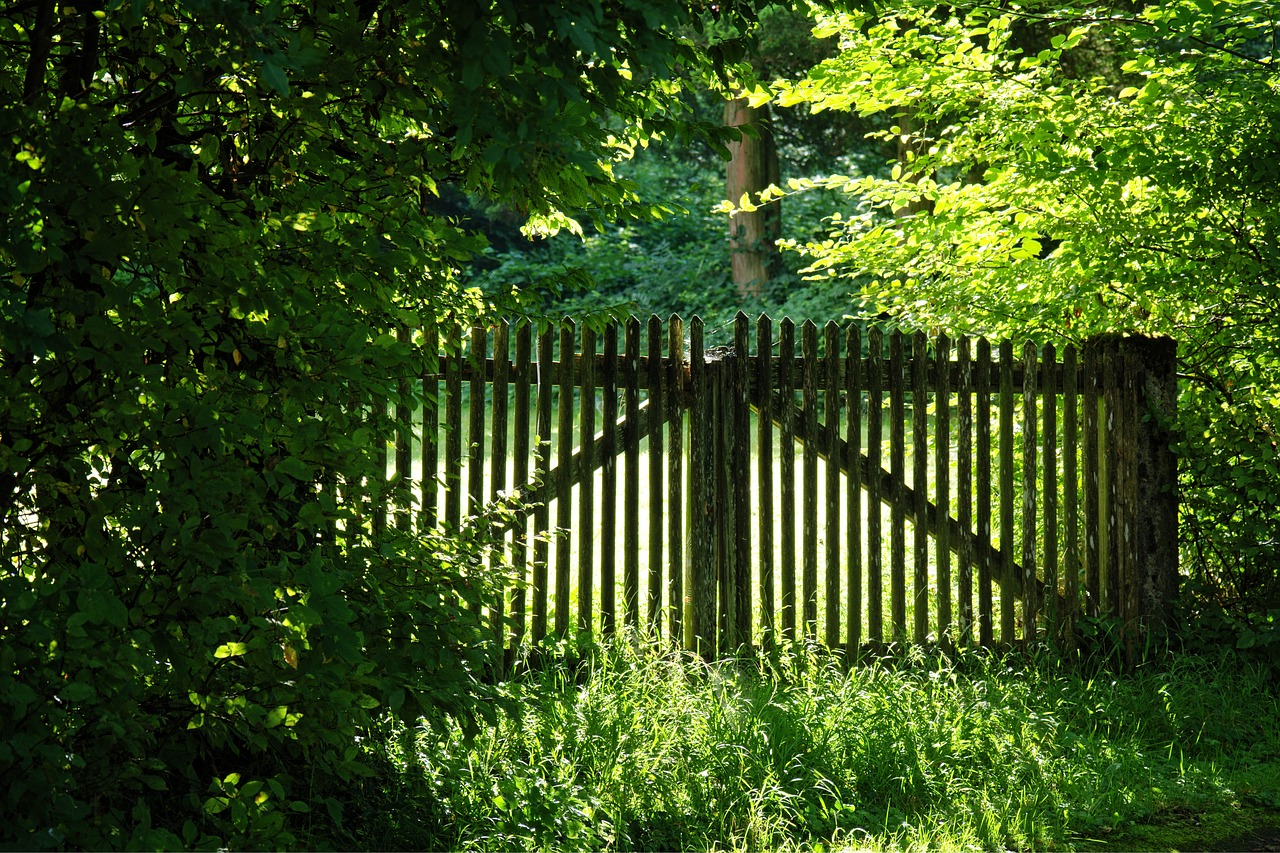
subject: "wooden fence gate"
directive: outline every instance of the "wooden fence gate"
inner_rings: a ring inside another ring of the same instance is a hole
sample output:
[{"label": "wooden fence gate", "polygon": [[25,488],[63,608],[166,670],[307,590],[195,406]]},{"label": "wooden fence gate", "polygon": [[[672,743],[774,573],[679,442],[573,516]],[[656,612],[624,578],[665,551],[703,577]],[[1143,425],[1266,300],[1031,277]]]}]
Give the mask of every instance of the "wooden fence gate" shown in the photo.
[{"label": "wooden fence gate", "polygon": [[1080,616],[1110,618],[1123,632],[1130,655],[1143,630],[1167,625],[1177,580],[1177,468],[1168,444],[1177,397],[1172,340],[1106,337],[1077,348],[901,334],[855,324],[818,326],[758,318],[751,353],[751,321],[739,313],[730,346],[705,350],[703,321],[653,318],[578,330],[572,321],[536,333],[529,325],[425,331],[423,345],[440,351],[439,372],[424,377],[426,402],[418,418],[403,412],[391,472],[414,483],[422,526],[458,525],[466,514],[515,489],[535,503],[504,536],[505,556],[525,579],[490,607],[508,648],[573,631],[606,636],[623,624],[712,657],[750,646],[806,637],[855,654],[894,642],[998,645],[1042,641],[1071,645]]}]

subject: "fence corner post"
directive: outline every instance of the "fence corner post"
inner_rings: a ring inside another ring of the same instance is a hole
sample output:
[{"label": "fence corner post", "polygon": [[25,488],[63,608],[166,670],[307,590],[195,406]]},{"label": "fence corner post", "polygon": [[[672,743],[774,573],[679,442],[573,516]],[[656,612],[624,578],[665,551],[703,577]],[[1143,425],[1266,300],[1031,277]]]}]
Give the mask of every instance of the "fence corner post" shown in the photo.
[{"label": "fence corner post", "polygon": [[1178,586],[1178,486],[1177,463],[1172,447],[1177,412],[1176,341],[1167,337],[1132,336],[1124,340],[1137,369],[1132,379],[1136,384],[1136,448],[1136,575],[1138,607],[1143,628],[1157,636],[1173,627],[1173,608]]}]

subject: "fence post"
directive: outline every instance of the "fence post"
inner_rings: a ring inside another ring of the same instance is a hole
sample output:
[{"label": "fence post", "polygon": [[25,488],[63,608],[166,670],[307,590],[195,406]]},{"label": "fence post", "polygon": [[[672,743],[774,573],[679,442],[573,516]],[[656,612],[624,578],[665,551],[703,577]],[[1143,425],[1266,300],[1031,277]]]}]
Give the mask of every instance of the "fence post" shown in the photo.
[{"label": "fence post", "polygon": [[688,562],[685,590],[685,647],[695,651],[708,661],[715,657],[717,628],[716,523],[718,496],[715,489],[716,421],[714,386],[703,348],[703,321],[697,315],[690,322],[689,455],[688,510],[687,514]]},{"label": "fence post", "polygon": [[1137,586],[1138,615],[1144,629],[1159,634],[1173,626],[1173,605],[1178,583],[1178,509],[1177,464],[1171,446],[1177,407],[1176,342],[1168,337],[1132,336],[1124,341],[1136,369],[1133,378],[1136,388],[1136,410],[1129,414],[1136,420],[1136,446],[1132,448],[1136,465],[1136,549],[1133,581]]},{"label": "fence post", "polygon": [[751,553],[750,476],[751,451],[750,446],[750,404],[751,398],[748,343],[749,319],[745,313],[739,312],[735,318],[733,367],[729,381],[734,437],[731,454],[733,521],[732,529],[735,602],[735,647],[751,646],[753,625]]}]

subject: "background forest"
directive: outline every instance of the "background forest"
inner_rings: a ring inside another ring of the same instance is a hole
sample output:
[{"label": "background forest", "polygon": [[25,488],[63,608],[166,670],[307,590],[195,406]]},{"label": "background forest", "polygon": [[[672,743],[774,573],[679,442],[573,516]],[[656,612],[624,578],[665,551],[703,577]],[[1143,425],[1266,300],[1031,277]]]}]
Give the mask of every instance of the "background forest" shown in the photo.
[{"label": "background forest", "polygon": [[[975,4],[626,0],[257,3],[19,0],[0,7],[0,198],[0,772],[0,845],[21,849],[297,847],[675,848],[939,845],[970,849],[1142,844],[1133,827],[1197,814],[1240,827],[1275,818],[1280,775],[1275,679],[1280,667],[1280,333],[1280,87],[1276,9],[1264,0]],[[499,501],[464,526],[420,532],[372,523],[370,507],[401,489],[381,459],[394,425],[367,415],[372,400],[414,410],[437,357],[414,333],[434,321],[631,311],[704,315],[717,330],[738,310],[814,318],[873,317],[900,328],[1077,341],[1101,332],[1169,334],[1179,342],[1182,599],[1178,625],[1152,639],[1150,665],[1126,681],[1104,672],[1105,659],[913,654],[915,666],[846,673],[809,648],[741,670],[623,644],[512,683],[492,678],[493,641],[482,602],[505,581],[484,559],[514,506]]]}]

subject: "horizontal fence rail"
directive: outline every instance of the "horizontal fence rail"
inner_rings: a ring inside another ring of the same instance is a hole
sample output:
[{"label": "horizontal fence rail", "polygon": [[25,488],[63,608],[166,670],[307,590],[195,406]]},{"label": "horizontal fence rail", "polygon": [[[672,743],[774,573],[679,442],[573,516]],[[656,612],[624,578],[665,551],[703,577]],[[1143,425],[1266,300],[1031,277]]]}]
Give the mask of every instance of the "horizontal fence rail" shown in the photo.
[{"label": "horizontal fence rail", "polygon": [[597,328],[566,321],[558,327],[428,328],[421,344],[440,353],[437,372],[422,377],[424,403],[417,412],[394,408],[399,438],[388,452],[388,475],[410,484],[415,506],[378,506],[373,523],[456,527],[491,501],[514,494],[525,502],[493,555],[494,565],[510,564],[522,580],[488,606],[495,631],[509,650],[553,636],[610,635],[624,625],[708,656],[805,638],[857,655],[895,642],[1001,645],[1042,642],[1072,646],[1080,619],[1110,619],[1121,628],[1130,652],[1144,629],[1167,620],[1176,576],[1177,479],[1167,433],[1177,395],[1171,340],[1105,336],[1080,347],[886,332],[875,326],[752,321],[740,313],[728,347],[705,348],[702,320],[635,318]]}]

